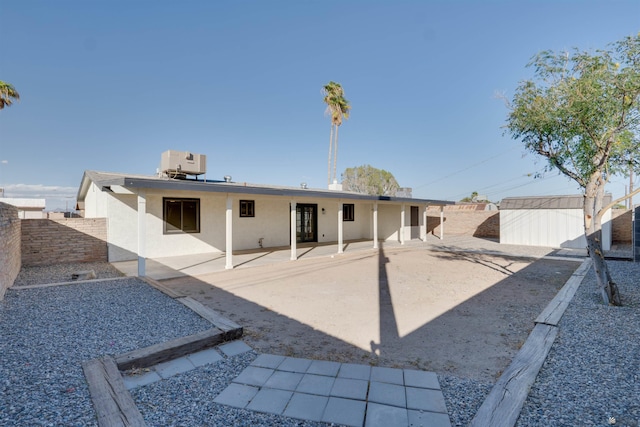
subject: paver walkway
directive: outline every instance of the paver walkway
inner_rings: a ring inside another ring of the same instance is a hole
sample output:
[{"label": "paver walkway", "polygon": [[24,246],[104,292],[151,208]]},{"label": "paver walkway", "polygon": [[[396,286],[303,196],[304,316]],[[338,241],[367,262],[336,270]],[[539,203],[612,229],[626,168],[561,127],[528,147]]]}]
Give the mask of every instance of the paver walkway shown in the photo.
[{"label": "paver walkway", "polygon": [[277,414],[305,420],[336,423],[351,426],[416,426],[449,427],[450,423],[444,399],[436,374],[431,372],[314,360],[263,354],[255,359],[214,401],[218,403],[246,409]]},{"label": "paver walkway", "polygon": [[[231,384],[213,400],[217,403],[260,412],[271,413],[304,420],[335,423],[348,426],[368,427],[381,426],[416,426],[447,427],[451,426],[444,399],[436,374],[432,372],[305,359],[266,354],[261,354],[233,380]],[[140,375],[123,375],[125,386],[129,389],[147,385],[222,359],[251,350],[243,341],[238,340],[159,364]]]}]

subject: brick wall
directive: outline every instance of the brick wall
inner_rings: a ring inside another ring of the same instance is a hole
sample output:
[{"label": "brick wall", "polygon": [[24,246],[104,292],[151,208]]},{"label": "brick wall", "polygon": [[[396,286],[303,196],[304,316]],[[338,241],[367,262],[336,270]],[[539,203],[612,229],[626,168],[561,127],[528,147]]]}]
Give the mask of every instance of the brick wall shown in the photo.
[{"label": "brick wall", "polygon": [[18,211],[17,207],[0,202],[0,301],[4,299],[6,289],[12,286],[21,268],[21,222],[18,216]]},{"label": "brick wall", "polygon": [[632,210],[616,209],[612,209],[612,243],[625,243],[630,244],[632,241]]},{"label": "brick wall", "polygon": [[[468,235],[477,237],[498,239],[500,230],[500,219],[498,211],[477,211],[466,209],[455,209],[445,207],[444,214],[444,235]],[[429,207],[427,214],[427,232],[439,235],[441,229],[439,207]]]},{"label": "brick wall", "polygon": [[22,264],[26,266],[43,265],[68,262],[78,262],[107,261],[107,224],[105,218],[67,218],[54,220],[46,219],[30,219],[22,220]]}]

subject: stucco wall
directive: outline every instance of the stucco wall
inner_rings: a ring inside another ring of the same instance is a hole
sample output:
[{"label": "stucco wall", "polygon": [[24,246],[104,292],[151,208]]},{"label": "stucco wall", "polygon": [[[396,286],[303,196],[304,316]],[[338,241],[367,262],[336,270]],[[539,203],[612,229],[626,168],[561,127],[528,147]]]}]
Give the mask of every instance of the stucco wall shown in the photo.
[{"label": "stucco wall", "polygon": [[26,266],[45,265],[69,262],[107,261],[107,250],[106,239],[107,235],[106,218],[67,218],[58,220],[40,219],[27,219],[21,221],[22,264]]},{"label": "stucco wall", "polygon": [[0,202],[0,301],[4,299],[6,289],[12,286],[21,268],[21,221],[18,216],[18,209],[14,206]]}]

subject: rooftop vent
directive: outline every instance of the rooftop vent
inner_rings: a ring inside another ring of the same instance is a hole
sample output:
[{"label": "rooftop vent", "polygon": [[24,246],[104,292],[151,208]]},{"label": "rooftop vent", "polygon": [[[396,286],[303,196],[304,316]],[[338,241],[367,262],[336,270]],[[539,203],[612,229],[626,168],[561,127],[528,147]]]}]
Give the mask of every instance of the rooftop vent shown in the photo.
[{"label": "rooftop vent", "polygon": [[231,183],[232,179],[233,178],[229,175],[225,175],[224,177],[224,181],[227,183]]},{"label": "rooftop vent", "polygon": [[162,173],[171,178],[185,179],[187,175],[193,175],[197,176],[206,173],[206,156],[202,154],[194,154],[190,152],[186,152],[171,150],[169,150],[162,153],[160,169],[161,169]]}]

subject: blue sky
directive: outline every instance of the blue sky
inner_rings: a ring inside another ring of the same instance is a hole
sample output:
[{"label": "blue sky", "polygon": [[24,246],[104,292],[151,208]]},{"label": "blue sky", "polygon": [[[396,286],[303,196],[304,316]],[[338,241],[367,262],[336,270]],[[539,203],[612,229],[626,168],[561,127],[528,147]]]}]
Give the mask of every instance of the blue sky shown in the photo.
[{"label": "blue sky", "polygon": [[[22,100],[0,111],[0,183],[8,197],[46,197],[47,211],[72,206],[84,169],[152,175],[159,165],[161,153],[169,149],[207,154],[207,179],[220,179],[229,174],[238,182],[326,188],[330,119],[324,114],[321,87],[331,80],[341,83],[352,106],[351,116],[339,129],[338,171],[365,163],[392,172],[401,186],[413,187],[413,197],[458,200],[476,191],[494,201],[510,196],[578,193],[577,185],[553,171],[536,180],[531,175],[544,170],[545,161],[523,151],[522,144],[502,134],[508,110],[496,94],[512,97],[518,82],[533,75],[525,64],[540,50],[597,49],[640,30],[640,1],[321,1],[90,1],[0,0],[0,79],[14,84]],[[628,179],[614,178],[607,191],[623,196]]]}]

